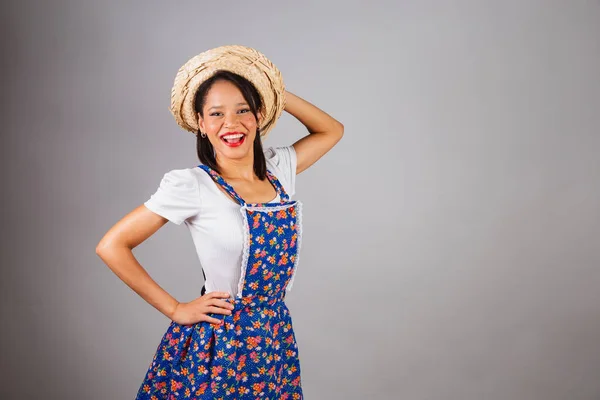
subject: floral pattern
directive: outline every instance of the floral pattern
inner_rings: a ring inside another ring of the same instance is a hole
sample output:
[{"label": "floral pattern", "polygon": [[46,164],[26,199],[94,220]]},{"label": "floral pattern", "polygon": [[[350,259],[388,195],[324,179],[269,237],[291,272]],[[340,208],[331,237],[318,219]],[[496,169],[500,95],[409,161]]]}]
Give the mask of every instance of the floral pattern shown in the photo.
[{"label": "floral pattern", "polygon": [[222,324],[199,323],[192,325],[181,325],[172,321],[161,341],[137,395],[137,400],[216,399],[265,399],[298,400],[303,398],[297,345],[292,325],[290,313],[284,301],[286,291],[293,278],[297,266],[300,243],[300,203],[289,199],[283,188],[275,176],[268,172],[267,176],[280,195],[281,204],[248,204],[213,170],[201,164],[204,170],[235,199],[239,202],[245,216],[247,230],[241,287],[237,298],[229,300],[235,306],[231,315],[210,315],[222,320]]}]

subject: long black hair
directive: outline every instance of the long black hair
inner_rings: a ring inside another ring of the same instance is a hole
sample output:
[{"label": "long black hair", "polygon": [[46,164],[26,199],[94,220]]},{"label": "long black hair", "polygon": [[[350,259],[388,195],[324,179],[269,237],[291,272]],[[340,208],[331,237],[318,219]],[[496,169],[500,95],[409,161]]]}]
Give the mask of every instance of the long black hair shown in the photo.
[{"label": "long black hair", "polygon": [[[244,77],[229,71],[220,70],[201,84],[198,89],[195,96],[195,111],[204,118],[203,110],[208,92],[215,82],[220,81],[227,81],[232,83],[240,90],[250,109],[258,121],[258,115],[264,106],[260,94],[254,85]],[[203,138],[199,130],[197,133],[197,154],[200,161],[211,168],[220,173],[216,162],[214,148],[207,137]],[[257,126],[256,136],[253,144],[254,158],[254,171],[258,178],[262,180],[266,179],[266,161],[262,145],[259,129]]]}]

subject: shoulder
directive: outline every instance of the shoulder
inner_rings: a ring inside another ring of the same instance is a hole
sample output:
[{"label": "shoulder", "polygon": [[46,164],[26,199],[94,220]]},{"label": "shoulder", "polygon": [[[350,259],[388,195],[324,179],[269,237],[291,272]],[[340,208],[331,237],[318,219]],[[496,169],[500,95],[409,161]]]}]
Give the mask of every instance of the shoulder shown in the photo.
[{"label": "shoulder", "polygon": [[183,169],[174,169],[169,171],[164,174],[157,189],[144,204],[147,208],[177,224],[181,224],[186,219],[198,213],[199,209],[199,187],[197,175],[193,168],[185,168]]},{"label": "shoulder", "polygon": [[174,169],[164,173],[160,183],[160,188],[164,190],[179,192],[183,193],[187,192],[189,196],[195,195],[199,189],[199,181],[198,183],[199,175],[197,171],[201,169],[197,167],[189,167],[191,168]]},{"label": "shoulder", "polygon": [[170,170],[164,174],[162,180],[165,182],[175,185],[192,185],[196,182],[197,176],[194,170],[199,169],[196,167],[191,168],[176,169]]},{"label": "shoulder", "polygon": [[297,161],[296,154],[294,147],[290,145],[291,146],[275,147],[269,147],[264,151],[267,167],[280,181],[286,191],[291,197],[295,192],[295,182]]},{"label": "shoulder", "polygon": [[275,166],[282,167],[296,160],[296,153],[293,146],[289,146],[277,147],[268,147],[264,152],[267,164]]}]

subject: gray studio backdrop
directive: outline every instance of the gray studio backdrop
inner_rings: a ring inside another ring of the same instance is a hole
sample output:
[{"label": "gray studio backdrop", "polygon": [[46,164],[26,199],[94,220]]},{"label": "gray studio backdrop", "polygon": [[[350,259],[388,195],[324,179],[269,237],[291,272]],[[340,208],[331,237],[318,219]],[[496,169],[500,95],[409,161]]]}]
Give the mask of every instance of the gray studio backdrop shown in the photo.
[{"label": "gray studio backdrop", "polygon": [[[198,52],[224,44],[244,44],[261,50],[282,70],[288,89],[326,110],[345,124],[345,137],[330,154],[297,178],[297,198],[305,203],[305,240],[295,287],[288,297],[300,349],[306,399],[515,400],[600,400],[600,176],[600,1],[495,1],[283,2],[24,1],[2,5],[2,233],[0,399],[133,399],[168,321],[117,279],[95,254],[95,245],[111,225],[154,193],[165,171],[197,165],[192,134],[179,130],[168,110],[170,90],[177,68]],[[186,227],[168,224],[134,252],[155,279],[182,302],[197,297],[202,285],[201,269]],[[265,143],[271,146],[290,144],[304,134],[302,126],[286,113]]]}]

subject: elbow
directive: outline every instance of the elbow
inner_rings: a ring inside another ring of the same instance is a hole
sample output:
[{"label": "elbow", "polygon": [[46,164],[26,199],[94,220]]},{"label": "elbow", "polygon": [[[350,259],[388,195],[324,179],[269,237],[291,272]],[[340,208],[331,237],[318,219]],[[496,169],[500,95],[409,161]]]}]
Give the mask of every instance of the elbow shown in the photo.
[{"label": "elbow", "polygon": [[109,237],[105,236],[99,242],[96,246],[95,252],[100,258],[104,258],[107,254],[113,250],[115,244],[113,239],[112,241]]},{"label": "elbow", "polygon": [[102,258],[102,255],[106,253],[107,249],[108,246],[102,241],[100,241],[97,245],[95,249],[95,254]]},{"label": "elbow", "polygon": [[338,142],[343,136],[344,134],[344,126],[341,122],[337,121],[336,122],[336,126],[335,130],[337,137]]},{"label": "elbow", "polygon": [[127,249],[132,250],[134,246],[130,246],[129,243],[123,241],[116,238],[106,236],[96,245],[95,252],[98,256],[104,260],[111,257],[111,254],[124,248]]}]

